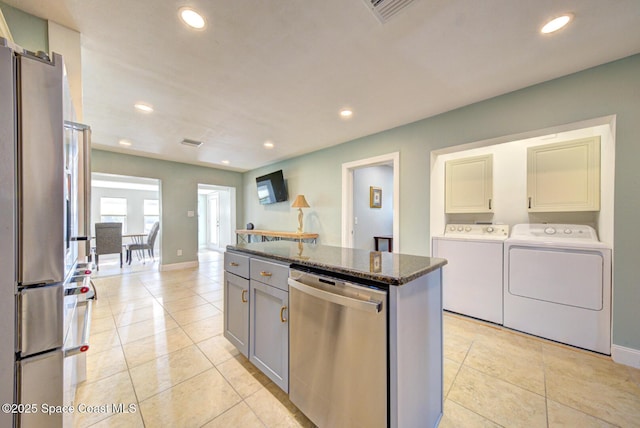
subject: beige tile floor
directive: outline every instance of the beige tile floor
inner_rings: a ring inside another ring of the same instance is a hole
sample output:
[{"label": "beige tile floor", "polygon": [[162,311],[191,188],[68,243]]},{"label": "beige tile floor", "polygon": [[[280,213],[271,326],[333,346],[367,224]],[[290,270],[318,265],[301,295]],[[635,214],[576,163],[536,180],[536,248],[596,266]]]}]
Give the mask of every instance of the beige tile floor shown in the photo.
[{"label": "beige tile floor", "polygon": [[[78,390],[76,403],[99,405],[115,403],[134,404],[137,412],[116,414],[105,412],[76,414],[75,427],[309,427],[314,425],[290,403],[286,395],[236,351],[222,336],[222,266],[220,253],[211,253],[198,269],[164,272],[150,271],[96,278],[98,297],[93,313],[90,350],[87,357],[88,377]],[[444,384],[445,404],[441,427],[640,427],[640,371],[614,363],[608,358],[450,314],[445,314]]]}]

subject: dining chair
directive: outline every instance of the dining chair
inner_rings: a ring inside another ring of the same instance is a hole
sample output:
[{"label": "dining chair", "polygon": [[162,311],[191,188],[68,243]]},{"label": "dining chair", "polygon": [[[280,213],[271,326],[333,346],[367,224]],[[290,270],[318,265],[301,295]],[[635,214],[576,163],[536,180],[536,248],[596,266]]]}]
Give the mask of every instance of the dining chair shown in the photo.
[{"label": "dining chair", "polygon": [[99,270],[99,255],[114,254],[120,254],[120,267],[122,268],[123,264],[122,251],[123,247],[122,242],[122,223],[108,222],[110,223],[95,223],[95,236],[96,244],[94,250],[96,269]]},{"label": "dining chair", "polygon": [[131,264],[133,251],[141,251],[143,256],[143,260],[145,260],[144,250],[148,251],[150,257],[154,260],[154,249],[155,241],[157,237],[159,230],[159,222],[155,222],[152,227],[147,237],[146,242],[128,244],[126,247],[126,259],[129,265]]}]

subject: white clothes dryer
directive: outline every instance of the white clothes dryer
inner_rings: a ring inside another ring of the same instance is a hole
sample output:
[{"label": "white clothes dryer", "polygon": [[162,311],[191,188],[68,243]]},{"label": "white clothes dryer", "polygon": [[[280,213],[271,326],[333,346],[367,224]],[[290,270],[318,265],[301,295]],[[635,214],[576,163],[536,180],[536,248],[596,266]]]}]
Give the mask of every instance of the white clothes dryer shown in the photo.
[{"label": "white clothes dryer", "polygon": [[521,224],[513,226],[511,236],[504,243],[504,326],[582,348],[609,355],[611,351],[611,248],[598,240],[595,230],[591,226],[560,224]]},{"label": "white clothes dryer", "polygon": [[443,309],[499,324],[503,324],[503,244],[509,233],[509,225],[455,224],[446,225],[444,235],[432,237],[432,256],[448,259],[448,263],[443,269],[442,277],[443,299]]}]

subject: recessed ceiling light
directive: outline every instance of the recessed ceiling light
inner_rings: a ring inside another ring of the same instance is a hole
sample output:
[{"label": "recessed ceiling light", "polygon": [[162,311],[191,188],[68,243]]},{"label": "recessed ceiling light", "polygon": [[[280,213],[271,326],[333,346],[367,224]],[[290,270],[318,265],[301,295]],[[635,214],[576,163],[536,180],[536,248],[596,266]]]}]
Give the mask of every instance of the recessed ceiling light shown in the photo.
[{"label": "recessed ceiling light", "polygon": [[124,139],[120,139],[122,140],[119,140],[119,144],[123,146],[127,146],[128,147],[132,145],[133,144],[129,141]]},{"label": "recessed ceiling light", "polygon": [[154,110],[152,106],[148,104],[142,103],[136,103],[134,106],[136,109],[142,112],[149,113],[153,112]]},{"label": "recessed ceiling light", "polygon": [[567,25],[572,19],[573,15],[571,14],[565,14],[555,18],[551,20],[544,25],[540,31],[544,34],[551,33],[557,31]]},{"label": "recessed ceiling light", "polygon": [[204,17],[197,12],[190,8],[184,7],[179,10],[179,15],[185,24],[192,28],[200,30],[204,28],[206,24]]},{"label": "recessed ceiling light", "polygon": [[263,146],[268,149],[270,149],[274,148],[274,143],[272,141],[268,140],[264,142]]},{"label": "recessed ceiling light", "polygon": [[341,118],[346,119],[351,118],[353,114],[353,111],[350,109],[346,108],[342,110],[341,109],[340,114]]},{"label": "recessed ceiling light", "polygon": [[226,165],[230,164],[230,161],[228,160],[223,160],[220,162]]}]

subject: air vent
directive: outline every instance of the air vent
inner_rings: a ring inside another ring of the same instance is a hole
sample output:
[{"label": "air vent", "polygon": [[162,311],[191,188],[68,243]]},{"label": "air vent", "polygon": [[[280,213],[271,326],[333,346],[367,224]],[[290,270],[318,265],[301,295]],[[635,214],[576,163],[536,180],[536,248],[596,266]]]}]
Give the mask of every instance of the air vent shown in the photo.
[{"label": "air vent", "polygon": [[203,143],[204,142],[187,139],[183,139],[181,142],[181,144],[197,148],[201,146]]},{"label": "air vent", "polygon": [[390,18],[396,14],[414,1],[415,0],[364,0],[369,8],[380,22],[383,23],[387,22]]}]

